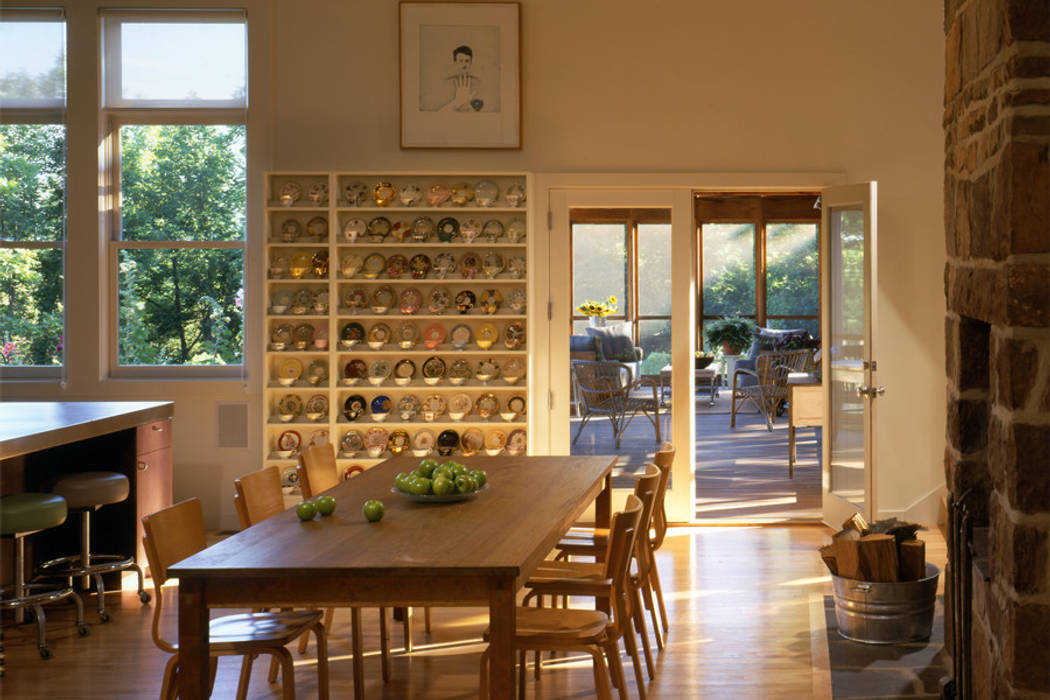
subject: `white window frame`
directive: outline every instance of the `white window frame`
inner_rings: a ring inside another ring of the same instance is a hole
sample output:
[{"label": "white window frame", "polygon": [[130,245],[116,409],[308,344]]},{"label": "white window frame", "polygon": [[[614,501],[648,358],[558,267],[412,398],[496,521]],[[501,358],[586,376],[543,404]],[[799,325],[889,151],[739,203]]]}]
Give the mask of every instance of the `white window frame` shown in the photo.
[{"label": "white window frame", "polygon": [[[106,247],[108,300],[105,344],[110,376],[116,378],[213,378],[217,379],[244,378],[247,371],[248,333],[242,333],[241,363],[226,365],[121,365],[119,355],[119,263],[121,251],[132,249],[229,249],[242,251],[244,287],[247,296],[249,246],[248,211],[245,212],[245,236],[236,241],[127,241],[122,239],[120,130],[125,125],[208,125],[245,126],[247,139],[248,104],[247,87],[249,80],[247,65],[248,38],[246,34],[245,99],[239,101],[199,100],[181,102],[158,100],[128,100],[111,99],[113,92],[119,99],[119,26],[127,22],[238,22],[248,27],[246,12],[242,11],[194,10],[102,10],[102,120],[104,131],[101,153],[103,176],[108,185],[103,206],[106,213]],[[243,318],[247,324],[247,304]],[[246,192],[246,210],[250,198]]]},{"label": "white window frame", "polygon": [[[67,364],[68,310],[66,302],[67,274],[68,202],[63,206],[63,227],[61,239],[52,241],[18,241],[0,240],[0,248],[22,250],[60,249],[62,253],[63,345],[60,365],[0,365],[0,379],[57,380],[64,378]],[[0,103],[0,124],[59,124],[66,127],[66,182],[63,189],[68,199],[68,132],[66,98],[16,100],[5,98]],[[61,22],[66,36],[63,50],[67,52],[68,40],[67,21],[63,9],[37,8],[0,8],[0,22],[43,22],[48,21]],[[68,96],[68,73],[67,69],[65,91]]]}]

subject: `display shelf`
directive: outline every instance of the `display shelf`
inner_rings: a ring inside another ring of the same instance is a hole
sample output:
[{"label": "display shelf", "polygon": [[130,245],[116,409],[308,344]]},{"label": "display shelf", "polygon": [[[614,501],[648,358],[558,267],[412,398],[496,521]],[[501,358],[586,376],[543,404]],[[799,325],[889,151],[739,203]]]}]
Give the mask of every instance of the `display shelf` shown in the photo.
[{"label": "display shelf", "polygon": [[[451,431],[485,441],[485,446],[468,445],[468,453],[499,454],[511,442],[513,453],[526,451],[529,396],[527,374],[530,352],[527,341],[529,272],[526,268],[531,228],[525,203],[527,178],[522,174],[494,174],[291,172],[268,172],[264,178],[264,392],[263,460],[290,475],[301,449],[326,439],[336,444],[339,467],[370,466],[394,454],[388,449],[378,456],[341,449],[349,432],[378,441],[384,432],[408,434],[408,445],[393,445],[405,454],[421,453],[414,441],[433,441]],[[434,385],[422,380],[423,365],[433,356],[443,360],[447,373],[460,358],[469,361],[473,372],[479,363],[490,361],[500,368],[517,357],[526,370],[514,384],[497,377],[484,382],[473,377],[455,385],[446,377]],[[446,413],[426,422],[422,413],[403,421],[396,404],[413,396],[422,403],[437,395],[445,401],[461,393],[474,401],[490,395],[498,407],[487,419],[472,410],[457,421]],[[477,307],[468,313],[399,313],[402,293],[411,288],[422,294],[425,312],[431,292],[443,288],[453,299],[464,290],[475,294]],[[365,339],[349,348],[339,341],[346,324],[360,323],[366,336],[380,323],[397,335],[407,323],[416,326],[417,344],[405,349],[393,341],[372,349]],[[376,362],[387,362],[392,369],[403,359],[412,359],[416,373],[407,383],[397,384],[392,377],[373,385],[365,376],[353,384],[343,383],[347,365],[359,359],[369,371]],[[494,344],[484,349],[472,341],[457,349],[449,341],[427,348],[422,335],[436,324],[449,334],[462,324],[473,334],[490,322],[499,330]],[[287,396],[294,395],[304,405],[320,394],[328,403],[327,413],[311,421],[303,410],[290,420],[284,420]],[[418,277],[395,256],[436,258],[446,252],[454,258],[454,267],[427,269]],[[364,289],[368,305],[381,287],[390,287],[397,296],[389,313],[377,313],[369,306],[345,307],[344,298],[358,305]],[[497,313],[480,313],[482,294],[497,288],[504,301]],[[353,422],[344,415],[344,402],[357,395],[370,404]],[[393,406],[385,421],[372,419],[371,401],[388,396]],[[393,196],[388,206],[375,206],[372,189],[385,182],[391,187],[380,194]],[[412,228],[420,218],[434,227],[425,241],[415,237]],[[448,192],[448,200],[439,206],[428,205],[427,197],[434,187]],[[277,442],[292,431],[301,443],[293,449],[280,449]],[[521,341],[513,350],[504,346],[508,325]],[[402,206],[398,198],[416,192],[421,198],[416,206]],[[355,263],[372,255],[368,278]],[[457,222],[441,231],[446,241],[439,237],[437,228],[447,217]],[[498,238],[480,232],[485,226],[502,232]],[[523,405],[521,411],[507,410],[510,399]],[[468,190],[476,192],[474,201],[463,199]],[[468,277],[472,255],[476,275]],[[275,336],[284,333],[284,341],[275,343]],[[452,454],[463,455],[461,444]]]}]

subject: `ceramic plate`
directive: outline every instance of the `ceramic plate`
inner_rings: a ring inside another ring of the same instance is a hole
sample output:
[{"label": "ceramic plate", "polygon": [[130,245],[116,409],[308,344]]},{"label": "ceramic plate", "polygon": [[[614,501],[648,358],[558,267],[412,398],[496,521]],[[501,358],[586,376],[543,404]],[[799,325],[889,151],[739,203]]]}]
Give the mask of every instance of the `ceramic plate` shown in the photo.
[{"label": "ceramic plate", "polygon": [[474,188],[474,197],[477,205],[484,207],[491,207],[495,205],[499,195],[499,187],[494,181],[486,179],[478,182]]},{"label": "ceramic plate", "polygon": [[412,224],[412,238],[417,242],[425,242],[433,235],[435,228],[434,220],[427,216],[416,217]]},{"label": "ceramic plate", "polygon": [[469,290],[463,290],[456,295],[455,300],[457,309],[460,314],[467,314],[476,305],[476,298],[473,292]]},{"label": "ceramic plate", "polygon": [[422,405],[418,398],[414,395],[408,395],[401,398],[398,403],[397,408],[402,421],[407,422],[413,420],[419,414]]},{"label": "ceramic plate", "polygon": [[370,300],[369,304],[373,312],[379,314],[384,314],[396,303],[396,293],[392,287],[388,285],[383,285],[375,290]]},{"label": "ceramic plate", "polygon": [[424,346],[429,349],[435,349],[446,340],[446,331],[443,325],[435,323],[427,327],[423,332]]},{"label": "ceramic plate", "polygon": [[503,236],[505,231],[504,225],[498,220],[492,219],[485,222],[482,229],[482,234],[487,238],[490,243],[495,243],[497,239]]},{"label": "ceramic plate", "polygon": [[520,207],[525,203],[526,197],[526,192],[524,186],[517,184],[513,184],[505,189],[504,196],[508,204],[512,207]]},{"label": "ceramic plate", "polygon": [[361,218],[357,217],[353,217],[344,222],[343,229],[343,236],[346,241],[352,243],[356,242],[367,230],[367,223]]},{"label": "ceramic plate", "polygon": [[327,415],[329,406],[327,395],[315,394],[308,399],[305,405],[305,412],[309,414],[318,414]]},{"label": "ceramic plate", "polygon": [[278,191],[278,199],[283,206],[293,206],[302,196],[302,187],[297,182],[291,181],[283,184]]},{"label": "ceramic plate", "polygon": [[405,380],[405,382],[409,381],[415,376],[417,369],[413,361],[406,358],[397,362],[394,369],[394,375],[395,379]]},{"label": "ceramic plate", "polygon": [[347,254],[342,257],[340,263],[340,273],[345,278],[352,278],[358,274],[362,268],[364,263],[364,259],[361,255],[355,254]]},{"label": "ceramic plate", "polygon": [[386,449],[388,438],[388,433],[384,428],[375,427],[368,430],[365,434],[364,439],[365,447],[369,449],[370,453],[374,450],[379,450],[379,452]]},{"label": "ceramic plate", "polygon": [[421,306],[423,298],[421,293],[416,288],[408,288],[402,291],[399,300],[399,309],[402,314],[410,315],[416,313]]},{"label": "ceramic plate", "polygon": [[455,206],[464,206],[473,200],[475,195],[473,186],[466,182],[462,182],[454,185],[451,190],[450,199]]},{"label": "ceramic plate", "polygon": [[507,451],[512,454],[518,454],[524,452],[527,446],[527,435],[524,429],[516,429],[508,435],[506,446]]},{"label": "ceramic plate", "polygon": [[308,234],[317,239],[323,239],[328,237],[328,221],[323,217],[317,216],[319,217],[314,217],[308,221],[306,228]]},{"label": "ceramic plate", "polygon": [[411,349],[418,342],[419,336],[419,331],[416,325],[408,320],[400,324],[397,331],[397,342],[402,349]]},{"label": "ceramic plate", "polygon": [[356,430],[351,430],[344,433],[341,443],[341,448],[344,452],[355,453],[361,450],[364,446],[362,434]]},{"label": "ceramic plate", "polygon": [[382,273],[385,268],[385,260],[384,256],[378,253],[372,253],[365,258],[363,265],[363,273],[365,278],[371,279],[375,279]]},{"label": "ceramic plate", "polygon": [[344,197],[344,203],[348,206],[359,206],[361,205],[368,190],[367,186],[363,183],[359,182],[353,182],[345,185],[343,189]]},{"label": "ceramic plate", "polygon": [[280,237],[282,241],[290,243],[294,242],[302,236],[303,231],[301,223],[295,219],[288,219],[282,222],[280,230]]},{"label": "ceramic plate", "polygon": [[369,240],[375,243],[381,243],[390,234],[392,226],[390,220],[382,216],[371,218],[368,223],[366,232]]},{"label": "ceramic plate", "polygon": [[519,414],[524,413],[526,406],[526,401],[524,397],[516,394],[507,400],[507,408]]},{"label": "ceramic plate", "polygon": [[[464,393],[456,394],[449,398],[448,403],[448,408],[450,416],[455,420],[460,420],[470,412],[473,406],[473,402],[470,396]],[[458,418],[454,417],[458,415]]]},{"label": "ceramic plate", "polygon": [[389,257],[386,262],[386,272],[388,277],[392,279],[400,278],[408,269],[408,260],[402,254],[396,254]]},{"label": "ceramic plate", "polygon": [[328,363],[326,360],[317,359],[312,362],[307,371],[307,377],[311,384],[319,384],[322,382],[326,382],[329,376]]},{"label": "ceramic plate", "polygon": [[414,434],[412,441],[413,452],[418,456],[423,456],[431,452],[436,442],[434,434],[429,430],[420,430]]},{"label": "ceramic plate", "polygon": [[446,363],[440,358],[435,356],[427,359],[422,366],[422,376],[425,378],[438,379],[444,376],[446,369]]},{"label": "ceramic plate", "polygon": [[467,457],[472,456],[481,450],[484,445],[484,437],[480,429],[476,428],[469,428],[463,432],[460,442],[463,456]]},{"label": "ceramic plate", "polygon": [[302,363],[296,359],[289,359],[282,362],[278,368],[278,376],[279,380],[284,380],[280,383],[290,384],[299,379],[302,373],[303,369]]},{"label": "ceramic plate", "polygon": [[364,339],[365,333],[362,324],[355,322],[351,322],[344,325],[341,331],[341,340],[343,344],[351,347]]},{"label": "ceramic plate", "polygon": [[358,287],[354,287],[343,291],[343,304],[346,309],[359,309],[364,308],[367,304],[368,295],[365,289]]},{"label": "ceramic plate", "polygon": [[493,279],[504,269],[505,265],[503,257],[496,252],[490,252],[483,257],[482,264],[482,269],[484,273],[489,279]]},{"label": "ceramic plate", "polygon": [[440,279],[444,279],[448,274],[454,270],[456,265],[454,256],[449,253],[440,253],[433,259],[433,269]]},{"label": "ceramic plate", "polygon": [[390,434],[388,438],[387,446],[391,453],[395,455],[400,455],[409,447],[410,441],[408,433],[403,430],[393,430]]},{"label": "ceramic plate", "polygon": [[434,207],[439,207],[449,199],[451,192],[448,186],[442,183],[434,183],[427,191],[426,199],[429,206]]},{"label": "ceramic plate", "polygon": [[303,401],[298,395],[292,394],[288,394],[279,399],[278,408],[281,414],[297,416],[301,414],[303,410]]},{"label": "ceramic plate", "polygon": [[449,337],[450,343],[454,349],[460,350],[464,349],[467,345],[473,341],[473,335],[470,327],[464,324],[460,324],[453,327],[450,332]]},{"label": "ceramic plate", "polygon": [[478,346],[482,349],[487,349],[497,342],[499,337],[499,331],[495,325],[487,322],[480,325],[476,331],[475,340]]},{"label": "ceramic plate", "polygon": [[475,405],[475,411],[481,418],[486,419],[499,411],[499,402],[493,393],[486,393],[479,396]]},{"label": "ceramic plate", "polygon": [[507,349],[514,350],[521,348],[524,343],[525,337],[525,328],[523,323],[519,322],[512,322],[506,325],[504,332],[504,344]]},{"label": "ceramic plate", "polygon": [[502,293],[495,289],[487,289],[482,292],[479,302],[479,306],[482,313],[490,315],[496,314],[501,306],[503,301]]},{"label": "ceramic plate", "polygon": [[418,254],[413,256],[409,262],[409,267],[411,272],[411,276],[415,279],[422,279],[426,277],[431,268],[431,260],[426,254]]},{"label": "ceramic plate", "polygon": [[468,279],[473,279],[481,267],[480,261],[476,253],[471,252],[467,252],[460,258],[459,265],[460,272],[463,278]]},{"label": "ceramic plate", "polygon": [[438,221],[437,226],[437,233],[439,241],[449,243],[453,238],[459,234],[459,224],[458,220],[452,217],[445,217]]},{"label": "ceramic plate", "polygon": [[361,358],[356,358],[349,361],[344,368],[344,377],[348,379],[357,380],[366,376],[368,371],[366,363]]},{"label": "ceramic plate", "polygon": [[410,183],[400,187],[398,191],[398,199],[401,205],[405,207],[411,207],[416,205],[423,200],[423,190],[418,184]]},{"label": "ceramic plate", "polygon": [[432,314],[436,315],[445,313],[451,303],[451,296],[448,290],[440,287],[432,290],[428,296],[428,311]]},{"label": "ceramic plate", "polygon": [[348,421],[354,421],[365,413],[367,408],[367,403],[363,396],[355,394],[350,396],[345,400],[343,409],[344,415]]},{"label": "ceramic plate", "polygon": [[422,410],[425,420],[431,421],[439,417],[445,413],[447,409],[447,405],[443,397],[435,394],[427,398],[423,403]]},{"label": "ceramic plate", "polygon": [[390,182],[379,182],[372,188],[372,199],[376,206],[384,207],[394,202],[397,196],[397,190]]},{"label": "ceramic plate", "polygon": [[293,451],[298,449],[301,445],[301,436],[297,431],[291,430],[285,430],[279,436],[277,442],[278,449],[284,451]]},{"label": "ceramic plate", "polygon": [[472,377],[474,373],[471,365],[469,361],[464,359],[457,359],[452,365],[448,372],[450,381],[455,380],[459,380],[455,383],[460,383]]},{"label": "ceramic plate", "polygon": [[368,371],[370,380],[384,380],[390,376],[391,372],[391,367],[389,361],[382,359],[373,362],[370,366]]}]

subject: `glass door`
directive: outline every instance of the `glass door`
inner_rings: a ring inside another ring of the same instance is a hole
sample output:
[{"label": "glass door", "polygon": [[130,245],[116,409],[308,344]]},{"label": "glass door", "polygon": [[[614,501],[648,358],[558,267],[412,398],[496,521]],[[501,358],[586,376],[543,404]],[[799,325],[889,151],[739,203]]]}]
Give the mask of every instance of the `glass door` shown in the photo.
[{"label": "glass door", "polygon": [[876,182],[826,188],[822,194],[823,297],[826,301],[822,317],[822,372],[825,389],[825,434],[822,464],[822,510],[824,522],[835,528],[856,511],[871,521],[876,516],[874,430],[876,397],[884,390],[877,386],[877,364],[873,339],[876,305]]}]

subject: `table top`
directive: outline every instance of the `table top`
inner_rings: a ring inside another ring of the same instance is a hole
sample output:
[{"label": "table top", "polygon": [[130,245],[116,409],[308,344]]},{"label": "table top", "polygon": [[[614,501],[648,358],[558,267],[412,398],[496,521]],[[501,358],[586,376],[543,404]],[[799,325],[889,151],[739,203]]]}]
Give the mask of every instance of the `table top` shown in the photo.
[{"label": "table top", "polygon": [[[604,486],[604,478],[617,458],[611,455],[584,457],[552,456],[513,456],[459,458],[466,467],[487,470],[489,488],[470,500],[446,504],[418,503],[391,491],[396,473],[415,469],[420,459],[406,456],[392,458],[326,491],[337,500],[335,514],[303,523],[290,508],[170,567],[169,574],[179,578],[214,578],[307,576],[315,574],[369,577],[411,576],[515,576],[530,573]],[[375,524],[366,521],[360,508],[367,499],[379,499],[387,506],[384,518]]]},{"label": "table top", "polygon": [[0,460],[134,427],[144,423],[170,418],[174,415],[174,402],[125,402],[0,402]]}]

